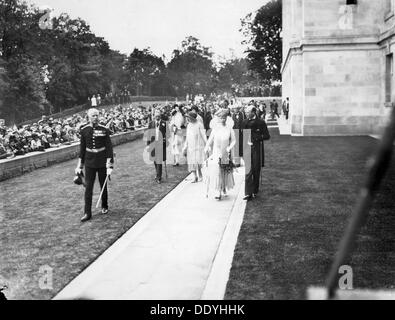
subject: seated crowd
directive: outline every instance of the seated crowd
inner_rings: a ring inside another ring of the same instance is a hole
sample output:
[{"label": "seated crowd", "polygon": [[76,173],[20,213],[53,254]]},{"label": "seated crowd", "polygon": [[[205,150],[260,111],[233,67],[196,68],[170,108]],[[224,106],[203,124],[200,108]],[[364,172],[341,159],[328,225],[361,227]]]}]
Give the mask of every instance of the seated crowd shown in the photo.
[{"label": "seated crowd", "polygon": [[[8,127],[0,126],[0,159],[11,158],[31,152],[40,151],[50,148],[58,147],[62,145],[68,145],[79,141],[80,137],[80,128],[88,121],[86,112],[83,114],[75,114],[65,119],[53,119],[52,117],[44,116],[36,123],[28,124],[21,126]],[[103,109],[100,110],[100,123],[108,127],[112,134],[130,131],[146,126],[151,118],[150,110],[141,106],[137,107],[130,105],[118,106],[107,110]]]},{"label": "seated crowd", "polygon": [[[79,141],[80,137],[80,128],[88,122],[87,112],[80,114],[75,114],[65,119],[55,119],[44,115],[39,122],[16,127],[0,127],[0,159],[11,158],[35,151],[44,151],[49,148],[58,147],[62,145],[68,145]],[[213,116],[218,109],[227,108],[229,111],[229,119],[234,127],[234,121],[230,120],[237,114],[243,119],[245,116],[241,105],[230,103],[226,100],[221,102],[206,102],[202,101],[194,103],[190,102],[186,104],[169,104],[162,106],[154,104],[152,107],[146,108],[142,106],[137,107],[130,105],[119,105],[110,109],[99,109],[99,119],[100,123],[108,128],[112,134],[130,131],[147,126],[152,119],[152,114],[154,109],[158,109],[161,111],[162,119],[171,123],[178,113],[182,120],[180,124],[181,129],[185,128],[184,121],[187,113],[193,110],[198,114],[198,118],[202,123],[206,130],[211,129],[211,124]],[[249,104],[253,104],[257,107],[258,116],[265,119],[266,115],[266,105],[252,100]]]}]

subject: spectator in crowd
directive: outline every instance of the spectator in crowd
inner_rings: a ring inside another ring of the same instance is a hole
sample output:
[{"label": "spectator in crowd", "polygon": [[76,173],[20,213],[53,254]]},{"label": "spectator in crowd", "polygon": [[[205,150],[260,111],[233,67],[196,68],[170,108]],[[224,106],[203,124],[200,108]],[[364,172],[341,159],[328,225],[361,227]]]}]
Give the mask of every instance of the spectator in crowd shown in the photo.
[{"label": "spectator in crowd", "polygon": [[266,120],[266,113],[267,113],[266,109],[267,107],[265,103],[264,102],[259,104],[259,107],[257,111],[257,115],[259,119]]},{"label": "spectator in crowd", "polygon": [[97,106],[97,100],[95,95],[93,95],[91,99],[91,108],[96,108]]},{"label": "spectator in crowd", "polygon": [[[6,157],[9,158],[17,156],[21,156],[33,151],[45,151],[45,149],[57,147],[78,142],[80,138],[80,127],[87,123],[86,112],[82,114],[75,114],[65,119],[56,119],[45,115],[36,123],[11,128],[1,125],[0,130],[0,136],[3,147],[6,151]],[[137,128],[146,127],[149,121],[149,113],[147,109],[141,106],[137,108],[131,105],[117,106],[107,109],[100,110],[100,123],[110,129],[112,134],[134,130],[136,121],[137,121]],[[4,159],[4,150],[1,155]]]},{"label": "spectator in crowd", "polygon": [[289,114],[289,97],[287,97],[286,100],[285,99],[282,106],[284,117],[285,115],[285,119],[288,120]]},{"label": "spectator in crowd", "polygon": [[280,117],[278,111],[278,107],[279,107],[277,102],[274,98],[273,100],[270,104],[271,114],[271,119],[274,120],[275,118],[276,115],[278,119]]},{"label": "spectator in crowd", "polygon": [[204,107],[203,118],[203,124],[206,131],[206,136],[208,137],[210,134],[209,129],[210,131],[210,122],[212,119],[212,110],[213,106],[212,104],[208,104]]},{"label": "spectator in crowd", "polygon": [[7,151],[4,145],[4,139],[0,137],[0,160],[3,159],[7,158]]}]

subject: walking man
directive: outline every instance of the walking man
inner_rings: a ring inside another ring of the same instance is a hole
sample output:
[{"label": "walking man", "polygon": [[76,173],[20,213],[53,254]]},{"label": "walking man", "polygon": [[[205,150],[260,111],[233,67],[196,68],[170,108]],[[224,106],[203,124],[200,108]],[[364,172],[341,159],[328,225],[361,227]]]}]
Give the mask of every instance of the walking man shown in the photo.
[{"label": "walking man", "polygon": [[233,113],[232,117],[234,124],[233,129],[235,129],[236,143],[234,154],[234,162],[236,166],[236,167],[240,167],[240,160],[243,155],[243,139],[242,128],[242,124],[245,119],[244,113],[242,112],[241,107],[242,106],[238,106],[235,110],[234,115]]},{"label": "walking man", "polygon": [[162,181],[162,174],[163,162],[167,163],[166,162],[166,131],[167,133],[166,126],[166,122],[162,118],[160,110],[156,109],[154,113],[154,120],[150,122],[148,128],[150,133],[148,139],[147,143],[148,147],[151,143],[155,143],[153,148],[151,152],[151,157],[154,161],[156,171],[156,175],[155,180],[160,185]]},{"label": "walking man", "polygon": [[[97,109],[91,108],[88,112],[89,123],[81,128],[80,147],[80,152],[78,164],[75,170],[75,174],[81,174],[84,167],[85,167],[85,181],[86,185],[85,192],[85,202],[84,215],[81,219],[81,223],[90,220],[92,216],[91,205],[92,207],[92,195],[96,174],[97,172],[101,190],[108,176],[108,180],[112,172],[114,163],[112,142],[111,142],[109,129],[99,124],[99,112]],[[102,195],[102,214],[108,214],[108,203],[107,184],[104,188]]]},{"label": "walking man", "polygon": [[243,156],[245,164],[246,175],[245,176],[245,195],[244,200],[248,201],[256,197],[259,191],[260,177],[261,167],[264,167],[264,140],[270,140],[270,135],[266,123],[263,119],[259,119],[256,113],[256,107],[250,104],[246,109],[247,119],[243,121],[242,125],[243,131]]}]

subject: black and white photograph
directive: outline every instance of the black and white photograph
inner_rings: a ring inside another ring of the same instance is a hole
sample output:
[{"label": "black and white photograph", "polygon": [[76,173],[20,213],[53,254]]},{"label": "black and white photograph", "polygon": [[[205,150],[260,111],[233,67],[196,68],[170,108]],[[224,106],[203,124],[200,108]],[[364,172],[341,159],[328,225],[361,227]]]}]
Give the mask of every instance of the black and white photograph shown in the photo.
[{"label": "black and white photograph", "polygon": [[141,318],[202,316],[253,319],[248,302],[279,300],[395,300],[395,292],[395,94],[394,61],[395,43],[395,0],[17,0],[0,0],[0,304],[13,300],[113,300],[146,301]]}]

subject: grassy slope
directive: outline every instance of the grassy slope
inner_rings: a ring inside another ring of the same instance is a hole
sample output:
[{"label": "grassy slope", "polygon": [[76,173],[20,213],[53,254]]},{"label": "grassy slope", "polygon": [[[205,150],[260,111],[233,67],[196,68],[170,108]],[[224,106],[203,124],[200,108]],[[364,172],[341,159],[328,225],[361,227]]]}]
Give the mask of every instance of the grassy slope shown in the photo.
[{"label": "grassy slope", "polygon": [[[115,168],[109,187],[109,199],[110,213],[106,216],[101,215],[97,209],[93,209],[93,220],[83,224],[79,222],[83,212],[83,187],[74,185],[73,178],[76,161],[69,161],[36,171],[17,178],[5,181],[0,184],[1,198],[4,202],[1,225],[0,274],[0,284],[5,281],[10,286],[5,295],[10,299],[48,299],[52,297],[134,224],[152,207],[186,176],[186,168],[168,166],[169,181],[158,186],[153,180],[155,173],[154,166],[145,164],[142,156],[143,142],[140,140],[114,148],[117,154]],[[39,281],[43,274],[39,274],[39,268],[46,265],[53,267],[53,290],[41,290],[38,285]],[[96,180],[93,201],[94,208],[99,194],[98,182]]]},{"label": "grassy slope", "polygon": [[[225,299],[305,299],[306,288],[311,285],[324,285],[327,274],[339,242],[353,209],[360,187],[364,181],[366,172],[366,162],[377,146],[377,141],[369,137],[300,137],[280,136],[272,131],[272,140],[266,144],[267,165],[264,171],[264,181],[263,190],[258,199],[248,203],[236,250]],[[395,199],[393,192],[395,185],[395,160],[392,160],[392,167],[387,176],[378,195],[367,222],[361,233],[349,264],[353,267],[355,288],[393,288],[395,284],[394,257]]]}]

